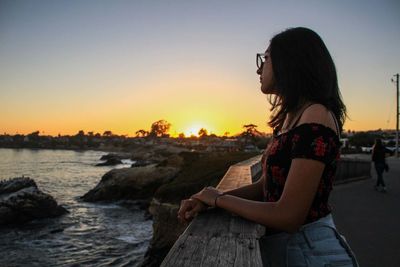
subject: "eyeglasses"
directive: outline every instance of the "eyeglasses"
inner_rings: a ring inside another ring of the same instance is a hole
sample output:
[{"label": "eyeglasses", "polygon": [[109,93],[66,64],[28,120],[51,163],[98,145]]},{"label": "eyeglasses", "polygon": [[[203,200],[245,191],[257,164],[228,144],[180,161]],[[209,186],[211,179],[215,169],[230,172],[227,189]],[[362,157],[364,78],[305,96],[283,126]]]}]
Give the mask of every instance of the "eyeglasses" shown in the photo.
[{"label": "eyeglasses", "polygon": [[256,56],[256,64],[258,69],[261,69],[262,68],[265,61],[265,59],[266,53],[257,53]]}]

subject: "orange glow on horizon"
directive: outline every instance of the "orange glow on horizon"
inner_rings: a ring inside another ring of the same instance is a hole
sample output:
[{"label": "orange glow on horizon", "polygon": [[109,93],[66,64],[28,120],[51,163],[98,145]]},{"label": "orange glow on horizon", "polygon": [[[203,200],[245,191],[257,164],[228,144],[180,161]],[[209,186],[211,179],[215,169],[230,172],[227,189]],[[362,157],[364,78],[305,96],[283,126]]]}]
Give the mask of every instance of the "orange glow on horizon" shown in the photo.
[{"label": "orange glow on horizon", "polygon": [[[152,114],[135,117],[131,115],[120,116],[120,114],[107,114],[102,117],[86,116],[65,118],[61,121],[53,117],[43,121],[33,119],[25,118],[23,126],[12,120],[5,120],[1,123],[0,134],[6,133],[11,135],[20,134],[26,135],[36,131],[40,131],[40,135],[49,135],[53,136],[62,135],[76,135],[81,129],[86,133],[91,132],[103,134],[106,131],[111,131],[117,135],[125,135],[128,137],[134,137],[136,132],[141,129],[149,131],[151,124],[159,119],[164,119],[172,125],[169,131],[170,137],[178,137],[182,132],[186,137],[195,136],[199,136],[198,132],[202,128],[206,129],[208,135],[213,134],[223,136],[227,131],[229,136],[233,136],[243,131],[243,125],[251,123],[258,125],[258,131],[271,134],[271,130],[267,125],[268,118],[267,114],[260,112],[253,114],[245,108],[240,115],[243,117],[237,118],[233,115],[223,113],[215,107],[204,111],[200,108],[190,110],[188,106],[175,110],[171,110],[170,116],[163,116]],[[381,129],[394,129],[393,122],[384,124],[380,118],[375,118],[371,115],[367,120],[363,114],[350,113],[350,118],[347,119],[344,126],[345,131],[349,130],[362,131]],[[182,110],[187,108],[189,111],[183,112]],[[114,118],[115,115],[120,118]]]},{"label": "orange glow on horizon", "polygon": [[[400,53],[396,53],[399,36],[396,26],[398,21],[396,1],[377,2],[361,11],[359,5],[344,4],[316,5],[312,3],[298,5],[274,4],[275,11],[261,33],[258,25],[264,23],[264,10],[271,7],[266,0],[250,6],[245,2],[228,6],[221,2],[203,5],[174,3],[140,3],[129,1],[116,5],[108,1],[95,8],[91,5],[76,3],[72,9],[70,3],[52,5],[23,3],[17,5],[9,3],[0,5],[6,15],[1,17],[0,74],[0,134],[29,134],[39,130],[41,135],[76,135],[79,131],[99,133],[110,131],[114,134],[134,137],[139,130],[150,131],[153,122],[164,120],[171,124],[169,135],[176,138],[181,133],[198,136],[200,128],[207,128],[207,134],[234,136],[242,132],[245,124],[255,124],[260,132],[271,133],[272,129],[267,125],[271,112],[267,96],[261,92],[259,76],[256,72],[255,53],[265,50],[270,38],[295,22],[317,31],[323,38],[335,62],[340,90],[349,115],[344,126],[345,131],[364,131],[380,129],[394,129],[396,124],[396,85],[390,81],[394,74],[399,72]],[[326,27],[327,23],[336,23],[339,27]],[[343,14],[343,19],[337,20],[337,13]],[[372,10],[375,18],[366,15]],[[289,16],[278,16],[286,11]],[[220,7],[226,12],[219,14]],[[352,23],[357,16],[357,23]]]},{"label": "orange glow on horizon", "polygon": [[193,135],[194,136],[198,137],[199,136],[199,132],[202,128],[206,129],[207,133],[210,134],[210,132],[209,127],[208,127],[201,123],[193,123],[189,125],[191,126],[186,127],[182,132],[184,133],[185,137],[189,137]]},{"label": "orange glow on horizon", "polygon": [[[151,123],[144,124],[143,127],[132,127],[128,128],[121,121],[121,125],[112,125],[115,127],[109,127],[105,128],[95,124],[85,127],[73,127],[72,129],[58,128],[57,126],[51,127],[52,126],[46,127],[33,127],[30,125],[23,128],[10,127],[5,129],[0,129],[0,135],[5,134],[13,135],[18,134],[26,135],[39,130],[41,136],[48,135],[52,136],[63,135],[76,135],[81,129],[87,134],[90,132],[103,134],[105,131],[110,130],[113,134],[120,135],[124,135],[128,137],[134,137],[136,132],[140,129],[143,129],[149,132]],[[198,137],[199,130],[202,128],[206,129],[208,135],[215,134],[218,136],[223,136],[227,131],[229,136],[233,136],[242,132],[243,130],[242,126],[248,122],[237,124],[227,124],[219,125],[216,127],[210,127],[211,124],[201,123],[196,121],[194,122],[176,122],[166,119],[172,124],[169,133],[171,137],[178,137],[182,132],[187,137],[194,136]],[[352,121],[351,119],[347,119],[344,127],[344,131],[350,130],[361,131],[376,130],[380,128],[385,130],[390,129],[395,129],[392,127],[378,127],[381,125],[373,125],[376,127],[371,127],[371,121]],[[270,133],[272,132],[267,126],[261,127],[267,123],[252,121],[248,121],[257,125],[258,125],[258,131],[266,133]]]}]

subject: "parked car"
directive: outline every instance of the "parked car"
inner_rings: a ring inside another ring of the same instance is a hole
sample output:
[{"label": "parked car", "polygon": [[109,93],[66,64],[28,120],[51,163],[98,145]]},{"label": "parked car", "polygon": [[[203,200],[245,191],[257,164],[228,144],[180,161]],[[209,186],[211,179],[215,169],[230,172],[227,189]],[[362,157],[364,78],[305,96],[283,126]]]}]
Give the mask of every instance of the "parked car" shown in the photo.
[{"label": "parked car", "polygon": [[[391,151],[390,154],[393,155],[395,153],[396,149],[396,147],[392,146],[394,147],[386,147],[386,149]],[[400,152],[400,146],[397,151],[398,151],[399,154]]]},{"label": "parked car", "polygon": [[372,151],[372,147],[361,147],[361,151],[364,153],[371,153]]}]

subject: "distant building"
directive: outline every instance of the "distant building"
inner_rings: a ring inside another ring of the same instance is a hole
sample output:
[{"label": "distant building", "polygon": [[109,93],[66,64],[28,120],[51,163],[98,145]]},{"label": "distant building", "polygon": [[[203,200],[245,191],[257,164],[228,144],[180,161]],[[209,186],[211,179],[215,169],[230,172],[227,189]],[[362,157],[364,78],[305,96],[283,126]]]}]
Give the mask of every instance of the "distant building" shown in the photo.
[{"label": "distant building", "polygon": [[210,152],[213,151],[217,151],[230,152],[239,151],[240,149],[240,144],[238,140],[236,139],[227,139],[223,140],[219,139],[218,142],[214,142],[207,145],[206,147],[206,151]]},{"label": "distant building", "polygon": [[244,149],[245,152],[259,152],[260,150],[256,146],[252,144],[249,144],[245,146]]}]

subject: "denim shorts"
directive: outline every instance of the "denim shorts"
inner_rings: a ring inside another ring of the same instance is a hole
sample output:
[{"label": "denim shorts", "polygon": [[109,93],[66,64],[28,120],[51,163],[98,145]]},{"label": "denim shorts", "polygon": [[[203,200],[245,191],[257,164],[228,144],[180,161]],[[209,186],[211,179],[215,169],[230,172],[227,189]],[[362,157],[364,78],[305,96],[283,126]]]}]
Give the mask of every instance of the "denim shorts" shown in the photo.
[{"label": "denim shorts", "polygon": [[343,236],[338,233],[335,226],[331,214],[314,222],[304,225],[296,232],[292,234],[286,233],[281,233],[262,237],[260,240],[260,245],[263,262],[263,266],[270,267],[280,267],[284,266],[291,267],[327,267],[332,266],[355,267],[359,266],[353,252]]}]

